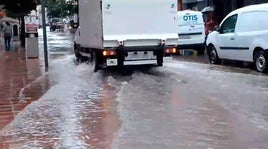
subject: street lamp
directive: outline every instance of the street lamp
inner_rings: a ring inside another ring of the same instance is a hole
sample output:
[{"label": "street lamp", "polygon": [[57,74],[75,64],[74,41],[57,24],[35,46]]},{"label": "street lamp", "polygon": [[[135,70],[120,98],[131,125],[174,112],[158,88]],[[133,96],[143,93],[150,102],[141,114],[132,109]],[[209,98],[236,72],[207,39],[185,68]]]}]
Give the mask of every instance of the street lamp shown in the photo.
[{"label": "street lamp", "polygon": [[41,0],[41,4],[42,20],[43,35],[44,45],[44,54],[45,64],[45,68],[48,68],[48,57],[47,42],[47,37],[46,28],[46,24],[45,9],[45,0]]}]

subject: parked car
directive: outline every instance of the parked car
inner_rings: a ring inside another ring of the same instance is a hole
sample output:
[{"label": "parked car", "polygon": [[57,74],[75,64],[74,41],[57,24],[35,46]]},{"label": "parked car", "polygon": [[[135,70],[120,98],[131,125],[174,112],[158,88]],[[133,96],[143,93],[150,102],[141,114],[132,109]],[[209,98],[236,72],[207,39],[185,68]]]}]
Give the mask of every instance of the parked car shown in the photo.
[{"label": "parked car", "polygon": [[209,34],[206,43],[208,56],[211,64],[220,64],[222,59],[234,60],[255,63],[256,69],[260,72],[268,72],[268,9],[268,4],[260,4],[258,5],[253,5],[244,7],[236,10],[228,14],[223,20],[217,28],[217,29]]},{"label": "parked car", "polygon": [[56,29],[58,29],[60,31],[64,31],[65,25],[64,23],[60,21],[61,22],[56,22]]},{"label": "parked car", "polygon": [[59,18],[51,18],[50,21],[50,31],[56,31],[54,30],[59,29],[58,21],[59,22],[61,22],[61,19]]},{"label": "parked car", "polygon": [[184,10],[182,11],[178,11],[177,15],[178,31],[178,36],[179,36],[177,48],[180,50],[183,49],[193,49],[197,51],[199,55],[200,54],[203,54],[205,50],[205,37],[206,37],[205,33],[205,29],[203,16],[202,12],[198,11],[188,10]]}]

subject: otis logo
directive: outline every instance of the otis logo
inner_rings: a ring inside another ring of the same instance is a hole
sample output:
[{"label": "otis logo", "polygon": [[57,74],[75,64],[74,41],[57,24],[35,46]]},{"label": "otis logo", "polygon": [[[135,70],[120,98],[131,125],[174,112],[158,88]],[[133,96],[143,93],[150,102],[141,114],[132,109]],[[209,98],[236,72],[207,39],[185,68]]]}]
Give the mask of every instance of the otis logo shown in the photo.
[{"label": "otis logo", "polygon": [[183,20],[186,21],[197,21],[198,19],[197,15],[185,15],[184,17],[183,15]]}]

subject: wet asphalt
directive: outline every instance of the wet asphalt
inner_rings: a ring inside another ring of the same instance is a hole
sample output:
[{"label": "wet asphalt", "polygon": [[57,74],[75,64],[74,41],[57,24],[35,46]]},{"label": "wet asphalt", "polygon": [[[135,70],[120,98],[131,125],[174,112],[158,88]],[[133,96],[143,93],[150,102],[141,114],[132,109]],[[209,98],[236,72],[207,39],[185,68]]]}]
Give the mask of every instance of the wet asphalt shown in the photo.
[{"label": "wet asphalt", "polygon": [[[165,63],[163,67],[140,67],[130,69],[126,75],[114,69],[104,70],[94,73],[91,64],[77,64],[72,51],[73,35],[67,32],[48,32],[49,62],[50,67],[44,76],[49,85],[47,91],[17,114],[12,121],[0,131],[1,138],[0,143],[1,148],[20,149],[42,148],[47,149],[53,148],[60,149],[138,149],[172,149],[176,148],[193,149],[266,149],[268,145],[268,76],[257,72],[249,65],[239,64],[235,62],[226,62],[220,66],[209,64],[205,55],[201,56],[188,55],[174,56],[172,61]],[[42,79],[38,79],[33,82],[43,84]],[[40,35],[40,49],[42,49],[42,39]],[[23,96],[27,100],[31,93]],[[43,64],[42,50],[40,60]]]}]

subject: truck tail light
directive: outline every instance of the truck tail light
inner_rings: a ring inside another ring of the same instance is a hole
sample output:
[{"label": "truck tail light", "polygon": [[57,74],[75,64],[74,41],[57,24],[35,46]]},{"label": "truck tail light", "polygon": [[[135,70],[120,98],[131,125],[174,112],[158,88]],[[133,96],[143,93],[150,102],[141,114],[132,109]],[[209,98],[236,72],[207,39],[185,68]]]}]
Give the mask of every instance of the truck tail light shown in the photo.
[{"label": "truck tail light", "polygon": [[165,50],[164,48],[164,53],[169,54],[174,54],[178,51],[177,50],[176,48],[166,48]]},{"label": "truck tail light", "polygon": [[114,50],[105,50],[102,52],[103,56],[115,56],[116,55],[116,51]]}]

